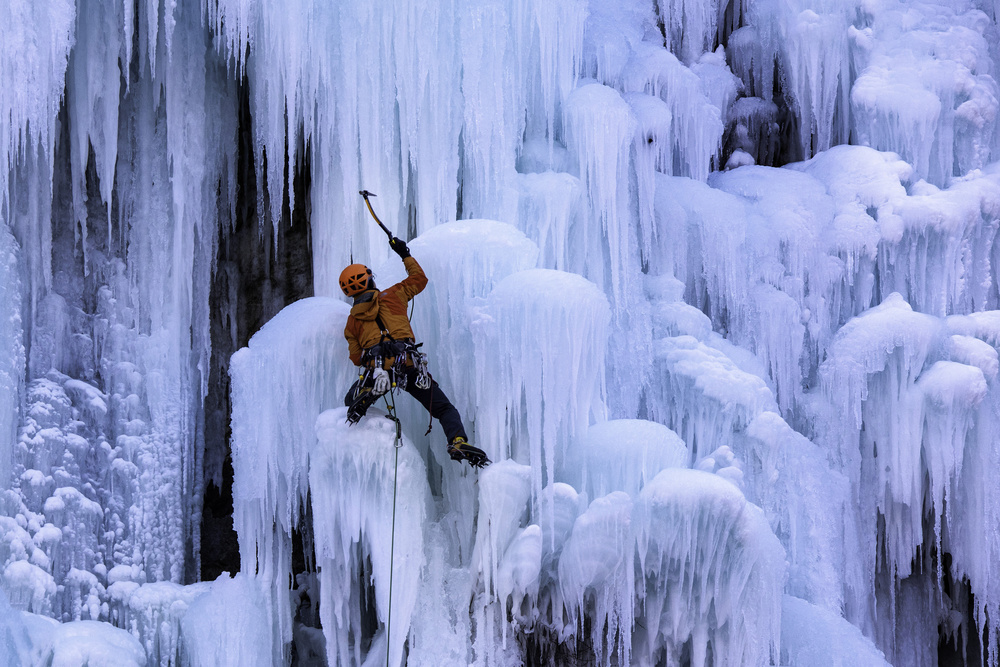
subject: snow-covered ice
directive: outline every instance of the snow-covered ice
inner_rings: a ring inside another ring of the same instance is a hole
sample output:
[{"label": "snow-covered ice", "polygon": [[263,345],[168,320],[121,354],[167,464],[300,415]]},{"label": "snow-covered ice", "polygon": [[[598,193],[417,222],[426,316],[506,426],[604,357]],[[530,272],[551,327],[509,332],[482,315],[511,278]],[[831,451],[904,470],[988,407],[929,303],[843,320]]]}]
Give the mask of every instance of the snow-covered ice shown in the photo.
[{"label": "snow-covered ice", "polygon": [[[1000,654],[1000,486],[1000,353],[1000,102],[997,0],[758,0],[725,4],[711,0],[390,0],[386,2],[9,0],[0,6],[0,642],[4,664],[122,665],[329,664],[876,665],[937,665],[939,651],[996,667]],[[357,426],[346,426],[343,396],[356,376],[342,334],[349,310],[336,279],[346,263],[365,262],[385,288],[404,275],[357,192],[365,188],[390,232],[405,240],[431,280],[411,314],[434,376],[460,411],[471,441],[495,461],[481,472],[452,461],[416,400],[397,395],[401,431],[375,407]],[[231,452],[233,521],[240,552],[225,575],[203,573],[209,516],[225,510],[204,500],[226,485]]]}]

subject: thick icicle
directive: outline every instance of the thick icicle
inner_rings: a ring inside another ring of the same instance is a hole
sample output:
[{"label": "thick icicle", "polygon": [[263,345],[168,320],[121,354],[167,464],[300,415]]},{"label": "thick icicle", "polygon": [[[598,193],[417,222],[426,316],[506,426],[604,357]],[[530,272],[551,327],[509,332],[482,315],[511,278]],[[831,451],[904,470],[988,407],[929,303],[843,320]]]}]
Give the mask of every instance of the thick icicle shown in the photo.
[{"label": "thick icicle", "polygon": [[342,404],[344,392],[354,377],[349,365],[347,343],[342,334],[349,308],[343,301],[320,297],[298,301],[282,310],[253,337],[247,347],[234,354],[231,363],[233,411],[234,525],[240,539],[241,564],[264,581],[272,627],[272,646],[279,652],[270,658],[280,663],[282,646],[291,640],[291,612],[288,591],[291,577],[292,531],[296,528],[307,499],[310,455],[316,443],[315,418],[323,409]]},{"label": "thick icicle", "polygon": [[604,359],[610,313],[606,297],[594,284],[577,275],[545,269],[534,269],[513,274],[501,281],[490,294],[474,328],[478,406],[476,419],[479,444],[495,461],[510,456],[532,467],[532,496],[536,502],[543,488],[554,479],[571,439],[593,419],[603,417]]},{"label": "thick icicle", "polygon": [[424,522],[430,501],[424,462],[407,439],[397,442],[395,424],[374,410],[353,427],[346,420],[345,407],[323,412],[316,421],[316,442],[308,474],[313,510],[316,554],[320,575],[320,611],[326,643],[328,664],[334,666],[358,664],[367,659],[363,647],[364,633],[360,613],[363,599],[372,600],[379,625],[367,654],[379,664],[403,665],[404,643],[408,635],[424,562]]},{"label": "thick icicle", "polygon": [[642,605],[635,622],[646,631],[634,645],[633,663],[647,665],[678,661],[685,644],[690,641],[690,658],[692,666],[704,667],[709,649],[715,665],[766,665],[778,659],[781,622],[781,590],[784,578],[784,552],[759,508],[749,503],[735,486],[720,477],[695,470],[669,469],[660,472],[639,494],[635,520],[642,580],[639,586]]},{"label": "thick icicle", "polygon": [[632,501],[627,492],[615,491],[593,501],[587,510],[577,518],[559,559],[558,576],[562,597],[570,618],[576,618],[581,633],[586,617],[591,628],[590,640],[597,662],[608,667],[613,664],[630,665],[631,637],[633,629],[635,584],[634,547],[635,543],[631,525]]}]

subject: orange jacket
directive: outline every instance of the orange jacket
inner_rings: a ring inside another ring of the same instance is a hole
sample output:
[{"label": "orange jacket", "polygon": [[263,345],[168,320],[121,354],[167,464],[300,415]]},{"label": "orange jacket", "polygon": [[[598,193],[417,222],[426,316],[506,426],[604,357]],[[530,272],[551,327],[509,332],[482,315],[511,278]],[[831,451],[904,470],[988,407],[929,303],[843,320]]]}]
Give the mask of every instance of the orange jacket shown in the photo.
[{"label": "orange jacket", "polygon": [[396,340],[415,339],[406,313],[408,301],[424,289],[427,283],[427,277],[415,259],[407,256],[403,261],[408,273],[408,277],[387,289],[376,293],[372,300],[361,303],[357,303],[352,307],[344,332],[349,346],[350,358],[355,365],[360,365],[362,351],[382,341],[382,333],[375,319],[378,315],[391,337]]}]

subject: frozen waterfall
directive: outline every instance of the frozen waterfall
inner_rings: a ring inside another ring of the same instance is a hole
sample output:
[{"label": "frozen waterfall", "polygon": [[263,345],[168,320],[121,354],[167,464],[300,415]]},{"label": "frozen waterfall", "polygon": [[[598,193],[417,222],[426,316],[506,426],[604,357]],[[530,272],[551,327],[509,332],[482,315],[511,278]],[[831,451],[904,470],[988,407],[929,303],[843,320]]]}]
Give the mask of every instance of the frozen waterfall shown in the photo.
[{"label": "frozen waterfall", "polygon": [[[1000,665],[1000,286],[1000,2],[993,0],[389,0],[377,3],[306,0],[4,0],[0,11],[0,655],[10,665],[557,665],[737,667]],[[405,240],[430,280],[410,314],[434,375],[493,464],[480,472],[448,458],[441,429],[410,396],[376,406],[350,427],[342,399],[357,375],[342,334],[350,310],[336,279],[347,263],[366,263],[383,289],[406,275],[357,193],[365,188],[390,232]]]}]

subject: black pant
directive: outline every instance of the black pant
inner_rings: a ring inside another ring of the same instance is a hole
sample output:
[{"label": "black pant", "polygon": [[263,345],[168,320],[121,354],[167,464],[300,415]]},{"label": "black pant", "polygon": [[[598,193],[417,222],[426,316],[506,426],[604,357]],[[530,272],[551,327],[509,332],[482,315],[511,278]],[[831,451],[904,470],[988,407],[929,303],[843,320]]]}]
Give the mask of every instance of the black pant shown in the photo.
[{"label": "black pant", "polygon": [[430,388],[424,389],[416,387],[417,372],[415,368],[407,365],[406,370],[406,391],[417,400],[430,412],[431,416],[437,419],[445,432],[448,442],[459,436],[468,439],[460,415],[436,381],[432,380]]}]

